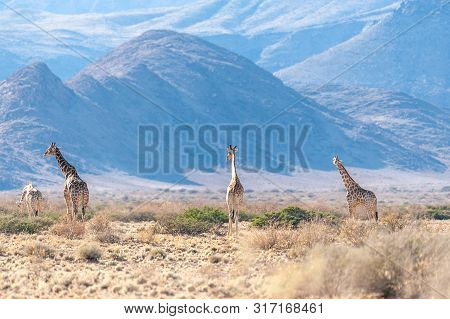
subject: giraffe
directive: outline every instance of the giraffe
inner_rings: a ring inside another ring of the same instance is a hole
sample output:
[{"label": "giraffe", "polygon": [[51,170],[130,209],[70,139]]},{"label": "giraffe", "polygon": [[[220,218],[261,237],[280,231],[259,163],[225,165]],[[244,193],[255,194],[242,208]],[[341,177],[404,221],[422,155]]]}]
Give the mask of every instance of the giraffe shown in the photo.
[{"label": "giraffe", "polygon": [[78,213],[78,206],[81,205],[82,213],[82,220],[84,220],[86,210],[89,200],[89,193],[87,185],[79,176],[75,168],[65,160],[55,143],[51,143],[51,144],[45,152],[44,155],[46,157],[53,155],[55,156],[58,163],[59,167],[65,178],[64,189],[64,196],[66,203],[67,209],[67,213],[70,217],[70,209],[72,206],[71,218],[75,219]]},{"label": "giraffe", "polygon": [[44,203],[42,193],[33,186],[31,182],[25,186],[22,192],[20,201],[18,204],[19,207],[22,207],[24,201],[27,208],[29,218],[31,219],[32,213],[37,217],[42,211],[44,207]]},{"label": "giraffe", "polygon": [[352,218],[355,218],[356,211],[356,207],[363,206],[368,214],[373,217],[378,221],[377,203],[377,199],[375,195],[372,191],[366,190],[359,186],[353,179],[349,174],[339,159],[337,155],[333,157],[333,163],[338,169],[343,181],[344,185],[347,190],[347,201],[348,205],[349,213]]},{"label": "giraffe", "polygon": [[231,236],[232,234],[232,225],[235,221],[235,231],[238,236],[238,225],[240,209],[240,205],[243,203],[244,193],[244,189],[237,175],[236,168],[236,156],[237,146],[232,147],[230,144],[227,149],[228,153],[226,159],[228,160],[232,159],[232,177],[227,190],[226,200],[228,208],[228,215],[229,219],[228,228],[228,235]]}]

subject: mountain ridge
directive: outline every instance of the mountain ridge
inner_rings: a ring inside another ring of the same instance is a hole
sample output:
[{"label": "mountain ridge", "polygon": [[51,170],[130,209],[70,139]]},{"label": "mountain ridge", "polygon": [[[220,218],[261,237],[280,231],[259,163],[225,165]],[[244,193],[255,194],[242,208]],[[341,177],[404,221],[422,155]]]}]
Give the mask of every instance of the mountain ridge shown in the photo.
[{"label": "mountain ridge", "polygon": [[[310,57],[299,63],[278,71],[274,74],[292,87],[307,85],[321,85],[338,76],[331,84],[339,84],[349,86],[361,86],[400,91],[439,106],[450,107],[448,102],[450,98],[450,78],[445,65],[449,63],[450,39],[448,32],[450,25],[450,4],[442,0],[427,1],[423,0],[403,1],[390,17],[372,25],[356,36],[319,54]],[[361,59],[361,63],[354,64]]]},{"label": "mountain ridge", "polygon": [[[335,152],[346,154],[346,163],[356,167],[379,168],[388,166],[417,170],[445,170],[445,165],[432,156],[398,144],[377,127],[359,122],[342,112],[334,112],[287,87],[279,80],[247,59],[195,37],[170,31],[150,31],[126,43],[64,83],[43,64],[39,63],[21,69],[0,84],[0,118],[8,119],[0,123],[0,169],[3,173],[0,182],[0,188],[17,187],[30,178],[51,182],[59,179],[59,172],[53,159],[43,159],[42,154],[50,142],[57,142],[69,161],[82,172],[99,173],[114,170],[137,175],[137,129],[140,124],[177,124],[176,120],[157,107],[155,103],[177,115],[190,125],[207,122],[213,125],[228,123],[240,124],[264,123],[287,106],[300,101],[296,106],[281,115],[276,121],[280,124],[311,125],[312,129],[303,149],[313,169],[333,170],[330,158]],[[155,174],[146,178],[179,180],[181,175]],[[219,153],[225,145],[239,141],[225,141],[217,147]],[[419,153],[416,161],[410,163],[405,160]],[[223,158],[220,165],[225,165]]]}]

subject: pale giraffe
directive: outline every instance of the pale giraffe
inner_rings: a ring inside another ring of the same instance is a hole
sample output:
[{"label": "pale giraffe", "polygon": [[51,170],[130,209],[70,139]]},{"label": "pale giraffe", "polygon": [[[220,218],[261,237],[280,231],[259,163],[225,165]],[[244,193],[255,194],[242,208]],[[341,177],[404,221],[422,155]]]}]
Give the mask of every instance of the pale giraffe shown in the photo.
[{"label": "pale giraffe", "polygon": [[22,192],[20,201],[17,205],[22,208],[24,203],[27,209],[28,215],[31,219],[32,212],[34,216],[38,216],[43,210],[44,206],[44,202],[43,198],[42,193],[33,186],[31,182],[25,186]]},{"label": "pale giraffe", "polygon": [[236,156],[237,146],[232,147],[230,144],[227,149],[228,153],[226,159],[228,160],[232,159],[232,177],[229,185],[227,189],[226,202],[227,202],[228,210],[229,223],[228,224],[228,235],[232,235],[232,229],[233,221],[235,224],[235,231],[238,236],[238,226],[240,210],[240,207],[243,202],[244,196],[244,189],[237,175],[236,166]]},{"label": "pale giraffe", "polygon": [[333,163],[338,169],[342,178],[344,185],[347,190],[347,201],[348,205],[349,213],[352,218],[355,218],[356,211],[357,207],[361,206],[365,209],[369,216],[372,216],[376,221],[378,220],[377,203],[377,199],[375,195],[372,191],[366,190],[361,187],[354,181],[345,168],[337,155],[333,157]]},{"label": "pale giraffe", "polygon": [[66,161],[58,148],[55,143],[52,143],[43,155],[48,156],[54,155],[58,163],[59,167],[65,178],[64,189],[64,197],[66,202],[67,210],[67,214],[70,215],[70,208],[72,208],[71,215],[74,220],[78,213],[78,206],[81,205],[82,215],[82,220],[84,220],[85,215],[87,206],[89,201],[89,193],[87,185],[79,176],[75,168]]}]

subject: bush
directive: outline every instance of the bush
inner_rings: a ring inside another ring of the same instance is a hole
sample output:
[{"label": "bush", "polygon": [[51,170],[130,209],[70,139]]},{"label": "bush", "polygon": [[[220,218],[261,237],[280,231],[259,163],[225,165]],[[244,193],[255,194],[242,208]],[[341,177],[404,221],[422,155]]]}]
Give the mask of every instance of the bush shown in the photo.
[{"label": "bush", "polygon": [[100,249],[97,245],[93,244],[84,244],[78,248],[76,253],[79,260],[84,260],[90,262],[96,262],[100,259],[102,254]]},{"label": "bush", "polygon": [[239,213],[239,221],[247,221],[251,222],[253,219],[257,217],[258,216],[254,213],[251,213],[243,211]]},{"label": "bush", "polygon": [[166,232],[173,234],[179,234],[196,235],[210,231],[213,228],[219,226],[228,221],[228,215],[224,212],[218,209],[207,207],[201,209],[197,208],[191,208],[180,214],[165,217],[160,219],[159,222]]},{"label": "bush", "polygon": [[289,207],[276,212],[269,212],[259,216],[256,216],[252,221],[252,225],[259,228],[266,227],[289,227],[294,228],[299,226],[303,222],[307,222],[321,220],[332,222],[336,221],[336,216],[330,213],[326,212],[308,211],[298,207]]},{"label": "bush", "polygon": [[391,231],[397,231],[403,229],[406,225],[408,221],[402,215],[394,213],[390,213],[383,215],[380,219],[380,223],[385,226]]},{"label": "bush", "polygon": [[0,216],[0,232],[5,233],[11,234],[26,233],[31,234],[38,233],[45,230],[49,229],[52,224],[54,224],[54,220],[46,217],[32,217],[34,218],[22,217],[11,216],[5,215],[7,216]]},{"label": "bush", "polygon": [[91,219],[87,225],[88,231],[93,234],[95,238],[101,242],[108,243],[113,243],[119,240],[118,236],[114,234],[113,230],[111,227],[110,222],[108,218],[105,214],[98,214]]},{"label": "bush", "polygon": [[427,213],[432,219],[439,220],[449,220],[450,218],[450,206],[428,206],[427,209]]},{"label": "bush", "polygon": [[53,225],[51,229],[51,233],[60,236],[64,237],[68,239],[80,239],[84,237],[85,231],[85,223],[75,220],[73,220],[69,217],[63,216],[57,224]]},{"label": "bush", "polygon": [[271,288],[267,297],[272,298],[442,298],[450,292],[448,268],[450,261],[448,257],[448,245],[449,235],[445,233],[432,234],[406,228],[397,232],[387,234],[382,232],[374,234],[368,239],[367,245],[356,247],[345,245],[339,243],[326,246],[318,245],[308,252],[306,256],[298,262],[283,266],[275,272],[273,278],[267,278],[267,286]]},{"label": "bush", "polygon": [[364,244],[368,238],[370,234],[374,232],[377,227],[375,223],[369,223],[359,220],[347,219],[339,225],[339,230],[338,228],[339,236],[340,240],[347,244],[354,246],[359,246]]},{"label": "bush", "polygon": [[54,256],[54,252],[52,248],[45,244],[39,241],[36,241],[32,244],[30,244],[24,247],[24,251],[25,255],[29,256],[33,256],[41,258],[53,258]]},{"label": "bush", "polygon": [[149,226],[138,229],[137,235],[137,239],[142,242],[147,243],[153,242],[156,234],[157,233],[156,228],[157,227],[156,223],[150,225]]},{"label": "bush", "polygon": [[269,227],[269,228],[252,232],[249,238],[249,242],[252,247],[263,250],[268,250],[272,249],[281,250],[291,248],[297,240],[299,234],[296,230],[288,229],[275,228]]}]

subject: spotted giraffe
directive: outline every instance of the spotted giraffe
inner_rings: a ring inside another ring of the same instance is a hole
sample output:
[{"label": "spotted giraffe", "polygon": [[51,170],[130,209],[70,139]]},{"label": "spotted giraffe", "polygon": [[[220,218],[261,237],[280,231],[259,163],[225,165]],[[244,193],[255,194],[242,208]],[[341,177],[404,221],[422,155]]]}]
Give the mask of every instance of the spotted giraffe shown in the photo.
[{"label": "spotted giraffe", "polygon": [[354,181],[345,168],[337,155],[333,157],[333,163],[338,169],[342,178],[344,184],[347,190],[347,200],[350,217],[355,218],[355,216],[357,207],[363,206],[367,213],[378,221],[377,203],[377,199],[375,195],[372,191],[366,190],[361,187]]},{"label": "spotted giraffe", "polygon": [[228,236],[232,235],[232,225],[235,221],[235,228],[236,236],[238,233],[238,226],[240,210],[240,207],[243,202],[244,194],[244,189],[237,175],[236,168],[236,156],[237,146],[232,147],[230,144],[227,149],[228,153],[226,159],[228,160],[232,160],[232,177],[229,185],[227,189],[226,202],[227,202],[229,219],[228,228]]},{"label": "spotted giraffe", "polygon": [[28,216],[31,218],[33,212],[33,216],[38,216],[43,210],[44,206],[44,202],[43,198],[42,193],[33,186],[31,182],[25,186],[22,192],[20,201],[17,206],[21,207],[25,203],[28,212]]},{"label": "spotted giraffe", "polygon": [[75,168],[65,160],[55,143],[51,143],[51,144],[43,155],[47,157],[53,155],[55,156],[58,163],[59,167],[65,178],[64,189],[64,197],[66,202],[67,210],[67,214],[72,216],[72,219],[75,219],[78,214],[78,206],[82,205],[81,206],[82,214],[82,220],[84,220],[86,210],[89,200],[89,193],[87,185],[79,176]]}]

